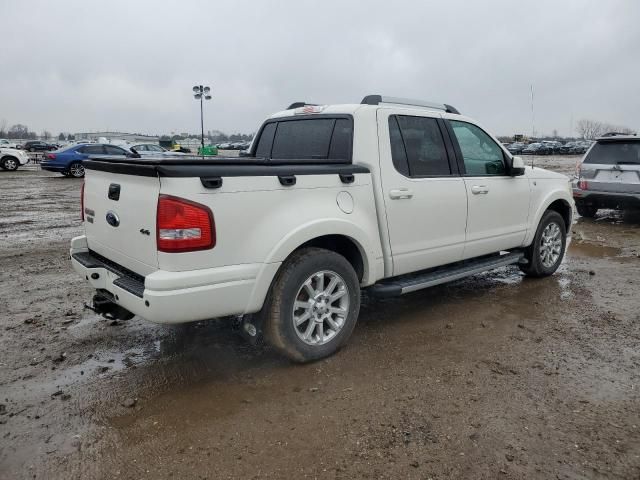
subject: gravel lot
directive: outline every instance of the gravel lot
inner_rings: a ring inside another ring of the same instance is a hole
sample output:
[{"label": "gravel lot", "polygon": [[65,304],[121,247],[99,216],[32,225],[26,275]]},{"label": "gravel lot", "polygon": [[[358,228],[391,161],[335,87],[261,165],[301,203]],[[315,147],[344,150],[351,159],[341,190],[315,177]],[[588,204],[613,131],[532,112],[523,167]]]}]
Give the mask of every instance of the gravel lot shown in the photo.
[{"label": "gravel lot", "polygon": [[[640,479],[640,213],[601,212],[595,220],[578,218],[573,227],[573,240],[563,266],[554,277],[540,280],[524,279],[516,268],[508,268],[383,302],[365,297],[361,318],[349,345],[331,359],[308,365],[292,365],[264,347],[250,347],[223,322],[209,321],[185,327],[158,326],[136,318],[126,322],[110,322],[83,308],[93,291],[73,273],[68,260],[68,239],[80,233],[79,200],[80,182],[30,168],[11,173],[0,171],[0,353],[0,478],[92,479],[109,478],[312,478],[343,479],[368,478],[447,479],[451,478]],[[572,172],[576,157],[525,157],[526,161],[567,173]]]}]

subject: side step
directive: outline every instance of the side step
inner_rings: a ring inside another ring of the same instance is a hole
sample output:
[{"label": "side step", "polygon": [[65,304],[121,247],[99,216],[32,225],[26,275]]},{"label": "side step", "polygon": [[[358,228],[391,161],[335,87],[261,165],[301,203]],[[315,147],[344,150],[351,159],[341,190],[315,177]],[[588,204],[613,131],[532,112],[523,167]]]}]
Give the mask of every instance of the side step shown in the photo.
[{"label": "side step", "polygon": [[446,266],[392,278],[378,283],[370,287],[368,291],[375,296],[388,297],[397,296],[433,286],[460,279],[468,276],[509,265],[526,262],[523,251],[516,251],[500,255],[493,255],[456,263]]}]

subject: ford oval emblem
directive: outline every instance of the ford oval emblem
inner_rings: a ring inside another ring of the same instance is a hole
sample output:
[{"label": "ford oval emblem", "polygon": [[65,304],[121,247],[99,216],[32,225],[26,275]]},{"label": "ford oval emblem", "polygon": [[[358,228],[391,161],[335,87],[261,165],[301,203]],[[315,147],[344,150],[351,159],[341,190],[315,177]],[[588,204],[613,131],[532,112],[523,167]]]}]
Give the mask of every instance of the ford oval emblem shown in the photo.
[{"label": "ford oval emblem", "polygon": [[116,213],[112,211],[108,211],[106,215],[106,220],[108,224],[114,227],[118,227],[120,223],[120,219]]}]

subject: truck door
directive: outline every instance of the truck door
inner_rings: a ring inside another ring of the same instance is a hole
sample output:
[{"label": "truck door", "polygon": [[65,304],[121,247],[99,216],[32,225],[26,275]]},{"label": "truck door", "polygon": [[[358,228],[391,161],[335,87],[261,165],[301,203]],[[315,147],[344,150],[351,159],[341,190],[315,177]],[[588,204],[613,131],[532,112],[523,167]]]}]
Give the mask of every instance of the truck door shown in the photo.
[{"label": "truck door", "polygon": [[471,258],[521,246],[527,233],[530,196],[529,180],[526,175],[513,177],[507,173],[506,155],[494,139],[478,126],[470,123],[456,120],[448,120],[448,126],[459,161],[459,167],[463,175],[468,201],[467,231],[464,258]]},{"label": "truck door", "polygon": [[449,139],[445,132],[444,124],[438,113],[407,110],[405,114],[390,114],[391,110],[380,109],[377,116],[379,139],[381,182],[386,212],[394,276],[461,260],[464,248],[467,213],[467,196],[464,181],[459,174]]}]

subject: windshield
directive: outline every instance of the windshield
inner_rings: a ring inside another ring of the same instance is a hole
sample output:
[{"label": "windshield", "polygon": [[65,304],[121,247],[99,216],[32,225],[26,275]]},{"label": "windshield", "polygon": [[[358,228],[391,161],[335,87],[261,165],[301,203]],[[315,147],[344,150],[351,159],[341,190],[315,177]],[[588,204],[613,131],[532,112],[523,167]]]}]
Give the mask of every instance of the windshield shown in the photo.
[{"label": "windshield", "polygon": [[583,163],[598,164],[640,164],[640,141],[619,141],[615,142],[598,142],[593,147],[585,159]]}]

